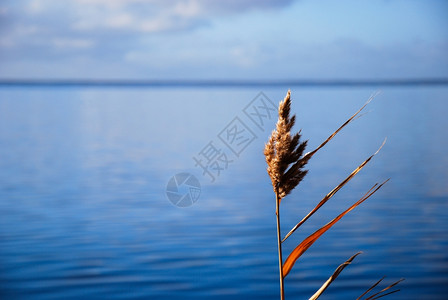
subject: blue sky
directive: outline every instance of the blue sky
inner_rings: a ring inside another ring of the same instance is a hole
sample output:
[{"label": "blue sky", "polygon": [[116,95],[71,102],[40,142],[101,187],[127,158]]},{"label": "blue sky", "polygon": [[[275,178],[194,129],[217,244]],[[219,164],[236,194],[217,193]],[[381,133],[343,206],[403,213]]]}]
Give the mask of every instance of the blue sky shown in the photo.
[{"label": "blue sky", "polygon": [[206,0],[5,0],[0,2],[0,78],[156,79],[324,79],[354,79],[421,78],[448,77],[448,1],[424,0],[328,1],[292,0],[241,0],[218,1]]}]

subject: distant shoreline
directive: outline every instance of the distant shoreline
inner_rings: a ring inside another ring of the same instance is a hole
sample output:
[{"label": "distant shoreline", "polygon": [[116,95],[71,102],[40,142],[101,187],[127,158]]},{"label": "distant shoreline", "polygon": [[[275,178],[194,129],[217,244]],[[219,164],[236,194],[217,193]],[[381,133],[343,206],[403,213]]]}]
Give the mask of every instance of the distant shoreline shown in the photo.
[{"label": "distant shoreline", "polygon": [[381,86],[443,86],[448,85],[448,78],[432,78],[426,79],[381,79],[353,80],[349,79],[333,80],[299,80],[204,80],[148,80],[108,79],[63,79],[59,80],[55,79],[0,79],[0,86],[35,87],[205,87],[284,87],[346,87]]}]

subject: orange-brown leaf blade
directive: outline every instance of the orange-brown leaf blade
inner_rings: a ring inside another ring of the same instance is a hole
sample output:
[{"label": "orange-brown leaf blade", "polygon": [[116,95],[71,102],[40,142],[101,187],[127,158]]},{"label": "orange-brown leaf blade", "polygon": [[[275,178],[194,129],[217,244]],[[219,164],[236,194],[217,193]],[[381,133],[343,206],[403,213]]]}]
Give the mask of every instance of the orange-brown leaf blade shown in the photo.
[{"label": "orange-brown leaf blade", "polygon": [[325,291],[332,282],[336,279],[346,266],[348,266],[353,261],[355,257],[362,253],[363,252],[358,252],[338,267],[335,271],[330,277],[321,287],[313,296],[308,299],[311,300],[315,300],[319,298],[321,294]]},{"label": "orange-brown leaf blade", "polygon": [[373,188],[368,191],[363,197],[347,209],[331,221],[309,236],[298,245],[291,253],[288,257],[283,265],[283,276],[286,277],[299,257],[311,247],[314,242],[328,230],[344,216],[349,212],[366,200],[385,184],[389,180],[387,180],[379,185],[375,184],[376,188],[372,191]]},{"label": "orange-brown leaf blade", "polygon": [[319,209],[333,196],[346,184],[359,172],[364,168],[367,164],[381,149],[384,145],[386,141],[386,139],[385,139],[379,149],[362,163],[346,178],[337,186],[331,191],[318,203],[316,207],[305,216],[299,223],[295,225],[283,239],[282,242],[283,242],[296,230],[306,221]]}]

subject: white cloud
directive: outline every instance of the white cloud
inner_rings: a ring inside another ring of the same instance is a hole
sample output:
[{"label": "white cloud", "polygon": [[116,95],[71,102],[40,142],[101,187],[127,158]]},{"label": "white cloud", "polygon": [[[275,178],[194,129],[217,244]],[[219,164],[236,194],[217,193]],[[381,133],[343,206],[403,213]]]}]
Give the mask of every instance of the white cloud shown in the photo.
[{"label": "white cloud", "polygon": [[173,6],[172,13],[174,15],[184,17],[195,17],[205,13],[204,8],[200,5],[199,1],[192,0],[190,1],[182,1],[177,3]]},{"label": "white cloud", "polygon": [[21,36],[21,37],[29,35],[38,34],[41,29],[39,26],[35,25],[24,25],[20,24],[14,28],[14,34]]},{"label": "white cloud", "polygon": [[3,48],[10,48],[14,46],[15,44],[13,40],[9,37],[1,37],[0,40],[0,47]]},{"label": "white cloud", "polygon": [[138,3],[148,4],[157,1],[145,0],[71,0],[75,3],[84,6],[88,6],[97,5],[111,9],[119,9],[123,7],[124,6],[132,5]]},{"label": "white cloud", "polygon": [[83,30],[91,30],[109,28],[148,32],[157,32],[187,30],[199,25],[207,24],[206,20],[211,19],[218,15],[229,14],[240,14],[249,9],[263,9],[274,7],[283,6],[289,4],[293,0],[281,1],[268,0],[258,1],[250,0],[242,1],[220,1],[198,0],[112,0],[72,0],[74,5],[74,10],[77,11],[78,20],[73,24],[72,28]]},{"label": "white cloud", "polygon": [[58,48],[68,48],[85,49],[93,47],[95,43],[92,40],[86,39],[66,38],[57,38],[53,40],[53,45]]},{"label": "white cloud", "polygon": [[261,64],[261,56],[262,56],[258,48],[259,47],[254,46],[250,45],[252,46],[236,46],[230,49],[230,57],[232,61],[232,62],[238,66],[245,68],[253,67]]},{"label": "white cloud", "polygon": [[33,14],[37,14],[42,12],[45,8],[45,4],[43,1],[39,0],[31,0],[28,5],[25,6],[26,10],[30,13]]},{"label": "white cloud", "polygon": [[106,22],[109,27],[114,28],[127,28],[133,25],[133,18],[131,14],[127,13],[121,13],[123,14],[118,14],[114,16],[109,18]]},{"label": "white cloud", "polygon": [[8,13],[8,9],[9,8],[5,7],[0,6],[0,16],[5,15]]},{"label": "white cloud", "polygon": [[172,28],[173,24],[168,20],[164,18],[160,18],[156,19],[145,21],[140,22],[134,29],[139,29],[140,31],[149,32],[155,32],[166,31]]}]

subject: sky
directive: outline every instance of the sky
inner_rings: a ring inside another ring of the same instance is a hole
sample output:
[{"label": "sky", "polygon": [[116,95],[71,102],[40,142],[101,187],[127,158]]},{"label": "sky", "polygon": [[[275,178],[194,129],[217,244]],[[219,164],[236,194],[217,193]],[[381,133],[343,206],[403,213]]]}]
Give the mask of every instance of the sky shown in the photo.
[{"label": "sky", "polygon": [[319,1],[301,0],[231,0],[225,1],[197,0],[0,0],[0,79],[217,79],[270,80],[313,79],[373,79],[448,78],[448,1],[440,0],[323,0]]}]

